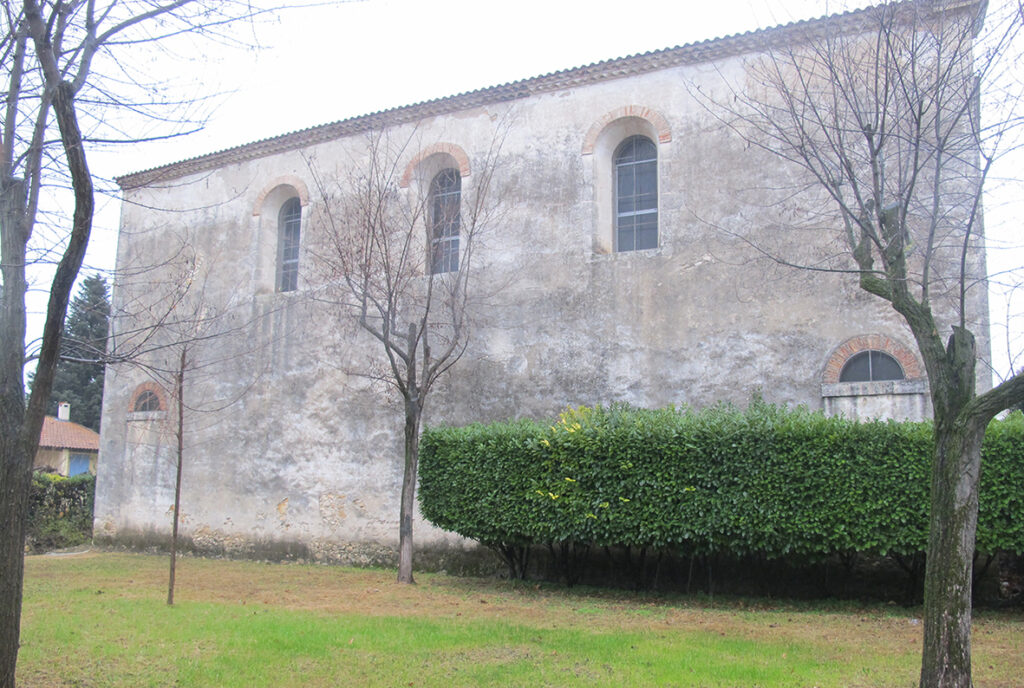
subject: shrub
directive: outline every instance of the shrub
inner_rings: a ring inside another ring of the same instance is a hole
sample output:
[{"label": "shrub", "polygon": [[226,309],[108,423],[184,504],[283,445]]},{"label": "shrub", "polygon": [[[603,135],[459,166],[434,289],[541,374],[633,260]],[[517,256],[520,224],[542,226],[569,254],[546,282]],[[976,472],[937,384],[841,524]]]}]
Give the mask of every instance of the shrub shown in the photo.
[{"label": "shrub", "polygon": [[50,473],[37,472],[33,474],[28,515],[26,544],[32,551],[43,551],[75,546],[92,540],[92,535],[95,476],[83,475],[69,478]]},{"label": "shrub", "polygon": [[[802,409],[790,410],[755,400],[745,411],[724,404],[698,412],[682,409],[643,410],[625,406],[567,409],[553,424],[528,421],[425,430],[421,445],[420,500],[423,515],[439,527],[473,539],[499,552],[519,576],[510,558],[532,545],[578,545],[671,551],[690,556],[723,554],[737,559],[749,556],[817,561],[835,555],[859,553],[912,559],[926,548],[932,431],[931,423],[856,422]],[[1019,414],[992,424],[984,445],[978,551],[1024,551],[1024,461],[1024,417]]]}]

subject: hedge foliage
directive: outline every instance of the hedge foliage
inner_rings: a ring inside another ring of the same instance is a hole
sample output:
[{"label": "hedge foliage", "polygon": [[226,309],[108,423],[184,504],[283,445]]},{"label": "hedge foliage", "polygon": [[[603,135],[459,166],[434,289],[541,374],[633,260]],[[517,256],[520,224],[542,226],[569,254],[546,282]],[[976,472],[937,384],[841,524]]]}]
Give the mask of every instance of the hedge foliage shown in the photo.
[{"label": "hedge foliage", "polygon": [[75,546],[91,541],[92,536],[95,477],[90,475],[82,475],[69,478],[53,473],[35,472],[32,479],[27,527],[27,544],[33,551],[43,551]]},{"label": "hedge foliage", "polygon": [[[553,424],[528,421],[427,429],[422,436],[419,496],[423,515],[435,524],[500,551],[529,545],[574,542],[600,547],[642,547],[684,554],[816,558],[853,553],[911,556],[926,548],[928,498],[932,427],[930,423],[855,422],[802,409],[790,410],[755,400],[745,411],[725,404],[698,412],[676,409],[644,410],[623,406],[568,409]],[[979,552],[1024,552],[1024,417],[1019,413],[991,424],[984,442],[978,544]]]}]

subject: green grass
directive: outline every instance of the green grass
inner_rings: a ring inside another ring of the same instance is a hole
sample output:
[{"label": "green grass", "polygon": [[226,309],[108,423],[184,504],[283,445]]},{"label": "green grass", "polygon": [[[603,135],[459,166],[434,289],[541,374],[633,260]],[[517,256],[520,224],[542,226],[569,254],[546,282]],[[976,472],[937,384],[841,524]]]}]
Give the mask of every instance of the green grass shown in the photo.
[{"label": "green grass", "polygon": [[[912,616],[885,608],[838,611],[783,606],[752,611],[727,602],[722,610],[694,600],[634,596],[606,591],[583,592],[423,574],[414,588],[391,583],[393,572],[187,559],[179,565],[178,605],[165,606],[165,558],[91,553],[82,557],[30,557],[26,565],[25,609],[18,677],[22,686],[128,687],[155,686],[209,687],[306,686],[766,686],[915,686],[920,637]],[[1011,686],[1024,671],[1023,618],[1003,615],[983,622],[976,653],[994,664],[976,677],[979,686]]]}]

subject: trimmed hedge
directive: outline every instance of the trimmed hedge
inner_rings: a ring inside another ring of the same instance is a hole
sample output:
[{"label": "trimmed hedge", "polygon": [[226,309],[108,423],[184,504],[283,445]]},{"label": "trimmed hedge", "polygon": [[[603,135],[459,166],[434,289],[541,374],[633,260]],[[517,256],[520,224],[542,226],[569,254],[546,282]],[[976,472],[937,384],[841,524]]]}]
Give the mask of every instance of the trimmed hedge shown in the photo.
[{"label": "trimmed hedge", "polygon": [[35,472],[32,477],[28,518],[26,544],[33,551],[44,551],[74,546],[91,541],[92,537],[95,476],[82,475],[69,478],[53,473]]},{"label": "trimmed hedge", "polygon": [[[509,552],[532,545],[562,543],[669,550],[688,556],[723,554],[733,557],[798,558],[811,561],[855,553],[912,557],[925,549],[932,429],[931,423],[855,422],[802,409],[788,410],[756,400],[744,411],[725,404],[698,412],[677,409],[645,410],[622,406],[568,409],[550,424],[527,421],[426,429],[421,440],[419,497],[423,515],[439,527],[473,539],[500,552],[510,565]],[[990,425],[983,449],[978,551],[1024,552],[1024,418],[1018,413]]]}]

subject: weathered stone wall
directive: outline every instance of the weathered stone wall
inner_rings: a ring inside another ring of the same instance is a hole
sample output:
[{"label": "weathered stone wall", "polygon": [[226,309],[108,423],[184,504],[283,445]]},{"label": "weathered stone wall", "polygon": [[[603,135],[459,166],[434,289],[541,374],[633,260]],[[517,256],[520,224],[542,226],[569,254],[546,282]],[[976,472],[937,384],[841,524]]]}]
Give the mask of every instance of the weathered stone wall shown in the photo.
[{"label": "weathered stone wall", "polygon": [[[908,330],[888,305],[860,291],[850,275],[804,273],[778,265],[751,248],[752,243],[802,258],[838,252],[826,232],[786,231],[785,219],[803,209],[777,204],[766,189],[788,174],[771,155],[744,146],[691,93],[723,94],[722,76],[742,84],[746,74],[740,57],[709,64],[684,65],[473,108],[389,128],[391,140],[408,141],[399,164],[413,173],[435,153],[452,154],[463,175],[463,194],[471,193],[502,122],[510,122],[494,181],[502,213],[478,248],[487,298],[478,305],[471,348],[427,401],[426,421],[433,424],[551,416],[567,405],[626,402],[637,405],[744,403],[755,393],[772,402],[865,414],[927,416],[924,381]],[[396,543],[402,467],[402,413],[393,393],[362,375],[369,360],[381,361],[378,345],[336,306],[322,299],[325,285],[311,268],[326,232],[317,181],[342,179],[367,160],[367,137],[351,135],[126,190],[118,255],[122,278],[114,288],[114,313],[144,313],[114,321],[115,335],[151,320],[183,278],[176,262],[185,246],[195,247],[209,310],[223,315],[219,334],[194,355],[208,362],[188,377],[181,522],[183,537],[197,551],[265,557],[285,556],[355,563],[388,563]],[[139,365],[121,365],[107,371],[95,531],[98,542],[158,546],[168,538],[174,485],[175,407],[167,377]],[[659,248],[618,254],[612,250],[611,154],[619,141],[640,132],[658,143]],[[833,355],[844,342],[871,336],[886,337],[918,367],[908,389],[874,390],[879,399],[836,402],[851,391],[826,378]],[[299,289],[285,294],[273,291],[278,208],[290,194],[303,202]],[[472,549],[472,544],[417,522],[416,544],[449,559]],[[164,391],[162,411],[132,412],[139,387],[156,381]],[[155,368],[173,369],[172,350],[149,354]],[[985,313],[982,289],[975,312]],[[415,193],[415,178],[401,193]]]}]

